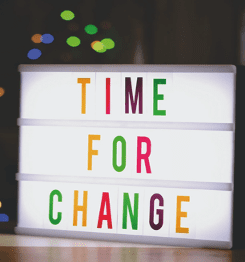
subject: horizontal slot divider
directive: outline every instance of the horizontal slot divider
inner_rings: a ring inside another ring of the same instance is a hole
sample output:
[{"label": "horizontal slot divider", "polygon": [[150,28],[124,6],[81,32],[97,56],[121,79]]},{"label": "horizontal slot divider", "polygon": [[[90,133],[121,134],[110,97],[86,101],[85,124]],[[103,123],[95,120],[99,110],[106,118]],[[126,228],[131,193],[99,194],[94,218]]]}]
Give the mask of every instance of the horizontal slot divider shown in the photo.
[{"label": "horizontal slot divider", "polygon": [[111,121],[105,120],[107,121],[101,120],[70,120],[36,119],[32,119],[18,118],[17,123],[20,126],[55,126],[78,127],[87,127],[122,128],[147,129],[164,129],[195,130],[199,130],[222,131],[234,131],[234,124],[230,123],[211,123],[189,122],[160,122],[132,121]]},{"label": "horizontal slot divider", "polygon": [[233,187],[232,183],[205,182],[189,181],[160,180],[137,179],[121,178],[116,178],[94,177],[67,176],[49,175],[26,174],[24,173],[16,173],[16,181],[35,181],[58,182],[80,183],[89,184],[101,184],[123,186],[131,186],[154,187],[170,188],[193,189],[212,190],[229,191],[233,191]]},{"label": "horizontal slot divider", "polygon": [[18,66],[18,72],[117,72],[121,73],[128,72],[143,72],[152,73],[157,72],[164,73],[162,72],[179,73],[188,73],[186,72],[193,73],[199,72],[204,73],[204,72],[219,73],[236,73],[236,68],[234,65],[230,65],[226,64],[222,65],[177,65],[165,64],[167,65],[147,64],[140,65],[126,64],[121,65],[109,64],[105,64],[101,65],[95,64],[83,64],[79,65],[73,64],[51,64],[53,65],[47,64],[43,65],[39,64],[26,65],[22,64]]}]

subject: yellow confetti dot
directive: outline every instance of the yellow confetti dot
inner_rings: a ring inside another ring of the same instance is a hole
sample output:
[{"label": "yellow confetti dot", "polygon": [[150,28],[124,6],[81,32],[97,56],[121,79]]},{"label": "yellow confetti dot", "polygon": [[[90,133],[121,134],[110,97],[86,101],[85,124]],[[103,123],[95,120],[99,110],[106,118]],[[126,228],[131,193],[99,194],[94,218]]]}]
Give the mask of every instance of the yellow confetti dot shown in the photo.
[{"label": "yellow confetti dot", "polygon": [[93,41],[91,44],[91,46],[94,50],[94,44],[98,42],[101,42],[99,41]]}]

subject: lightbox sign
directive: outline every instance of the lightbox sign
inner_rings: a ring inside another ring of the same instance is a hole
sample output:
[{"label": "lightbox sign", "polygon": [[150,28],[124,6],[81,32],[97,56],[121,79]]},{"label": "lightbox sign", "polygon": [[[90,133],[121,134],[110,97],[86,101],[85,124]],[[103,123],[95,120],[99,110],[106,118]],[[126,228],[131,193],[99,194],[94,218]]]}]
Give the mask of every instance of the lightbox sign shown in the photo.
[{"label": "lightbox sign", "polygon": [[34,235],[68,237],[182,246],[228,248],[232,248],[234,143],[235,121],[235,83],[236,67],[231,65],[216,66],[212,65],[181,66],[165,65],[20,65],[21,81],[20,116],[17,123],[20,127],[19,168],[16,178],[19,182],[18,217],[16,233]]}]

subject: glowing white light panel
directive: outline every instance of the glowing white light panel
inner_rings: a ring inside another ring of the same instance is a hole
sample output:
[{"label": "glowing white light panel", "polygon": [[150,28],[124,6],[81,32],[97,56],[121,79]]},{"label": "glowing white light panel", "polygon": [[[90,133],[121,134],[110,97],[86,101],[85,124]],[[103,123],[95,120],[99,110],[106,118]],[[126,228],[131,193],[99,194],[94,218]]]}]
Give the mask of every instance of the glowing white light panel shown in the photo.
[{"label": "glowing white light panel", "polygon": [[19,171],[16,177],[19,182],[18,219],[16,233],[52,236],[90,238],[170,245],[227,248],[232,248],[232,227],[235,112],[235,76],[236,70],[234,66],[220,66],[108,65],[42,65],[22,65],[18,68],[21,73],[21,88],[20,117],[18,121],[20,128]]}]

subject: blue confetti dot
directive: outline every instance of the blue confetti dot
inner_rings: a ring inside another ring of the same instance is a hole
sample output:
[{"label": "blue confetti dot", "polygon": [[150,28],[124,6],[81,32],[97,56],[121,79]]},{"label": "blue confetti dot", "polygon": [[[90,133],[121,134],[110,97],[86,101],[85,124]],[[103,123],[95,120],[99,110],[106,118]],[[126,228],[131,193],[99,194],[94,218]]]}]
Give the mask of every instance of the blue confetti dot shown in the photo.
[{"label": "blue confetti dot", "polygon": [[41,38],[41,41],[46,44],[49,44],[53,42],[54,41],[54,37],[50,34],[43,34]]},{"label": "blue confetti dot", "polygon": [[4,214],[0,214],[0,222],[9,222],[9,218],[8,215]]},{"label": "blue confetti dot", "polygon": [[28,53],[27,56],[28,58],[33,60],[37,59],[41,56],[42,52],[38,49],[34,48],[35,49],[31,49]]}]

